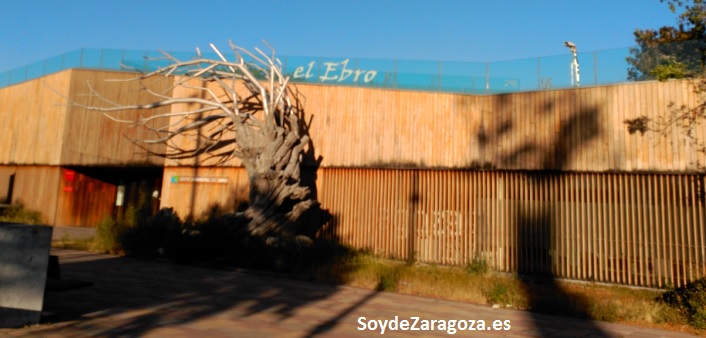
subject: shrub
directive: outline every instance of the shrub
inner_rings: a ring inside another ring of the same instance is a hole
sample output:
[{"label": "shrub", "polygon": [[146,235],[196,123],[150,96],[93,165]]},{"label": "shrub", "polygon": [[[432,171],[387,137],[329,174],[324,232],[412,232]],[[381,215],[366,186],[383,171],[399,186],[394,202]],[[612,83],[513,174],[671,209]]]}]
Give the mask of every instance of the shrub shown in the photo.
[{"label": "shrub", "polygon": [[400,272],[398,268],[393,268],[387,269],[381,273],[379,277],[378,282],[375,289],[378,291],[388,291],[392,292],[397,291],[398,284],[400,277]]},{"label": "shrub", "polygon": [[166,208],[161,210],[155,215],[131,228],[127,229],[122,239],[123,246],[126,252],[133,254],[147,256],[163,256],[176,255],[180,244],[180,239],[182,232],[182,224],[178,217],[171,208]]},{"label": "shrub", "polygon": [[105,217],[98,225],[96,232],[96,236],[94,240],[94,246],[96,250],[107,253],[116,254],[123,251],[121,239],[127,229],[127,225],[121,222],[118,222],[111,217]]},{"label": "shrub", "polygon": [[489,304],[500,304],[502,307],[506,304],[512,304],[511,300],[510,289],[504,282],[500,281],[495,281],[489,289],[484,292],[485,295]]},{"label": "shrub", "polygon": [[5,209],[0,215],[0,222],[6,222],[26,224],[40,224],[44,223],[43,218],[41,213],[37,211],[26,209],[23,205],[19,204],[20,205],[14,205],[10,207]]},{"label": "shrub", "polygon": [[466,269],[466,270],[469,274],[478,276],[480,275],[484,275],[488,273],[490,269],[489,265],[485,259],[479,257],[475,257],[468,265]]},{"label": "shrub", "polygon": [[178,247],[180,251],[175,258],[182,261],[203,261],[216,264],[231,263],[236,260],[235,256],[243,250],[242,235],[248,220],[241,215],[227,214],[220,215],[212,212],[207,219],[194,222],[187,222],[182,226],[181,241]]},{"label": "shrub", "polygon": [[662,295],[659,299],[682,312],[688,317],[689,324],[698,329],[706,329],[706,276],[677,289],[669,291]]}]

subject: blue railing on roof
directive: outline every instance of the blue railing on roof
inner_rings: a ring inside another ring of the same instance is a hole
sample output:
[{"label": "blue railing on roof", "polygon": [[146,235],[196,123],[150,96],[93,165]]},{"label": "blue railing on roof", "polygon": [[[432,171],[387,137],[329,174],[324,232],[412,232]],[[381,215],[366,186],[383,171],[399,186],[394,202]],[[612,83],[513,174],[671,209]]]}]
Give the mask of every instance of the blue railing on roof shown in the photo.
[{"label": "blue railing on roof", "polygon": [[[279,56],[284,72],[290,75],[293,82],[319,83],[333,85],[342,85],[477,94],[493,94],[573,87],[572,54],[561,55],[490,63],[474,62],[423,61],[291,56]],[[80,68],[147,72],[167,65],[171,62],[159,51],[118,50],[113,49],[79,49],[58,56],[0,73],[0,88],[12,85],[71,68]],[[628,48],[579,53],[581,86],[601,85],[628,81],[628,64],[625,58],[630,55]],[[181,61],[193,59],[197,53],[181,52],[169,52]],[[204,57],[217,58],[215,54],[204,53]]]}]

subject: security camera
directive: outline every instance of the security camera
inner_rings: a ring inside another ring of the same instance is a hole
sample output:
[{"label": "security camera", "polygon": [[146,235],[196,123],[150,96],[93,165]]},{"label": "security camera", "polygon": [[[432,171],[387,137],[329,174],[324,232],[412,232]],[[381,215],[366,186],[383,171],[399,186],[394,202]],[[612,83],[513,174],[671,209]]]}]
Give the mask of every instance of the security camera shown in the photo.
[{"label": "security camera", "polygon": [[565,46],[574,49],[572,48],[576,48],[576,45],[573,43],[569,41],[565,41],[567,42],[564,42]]}]

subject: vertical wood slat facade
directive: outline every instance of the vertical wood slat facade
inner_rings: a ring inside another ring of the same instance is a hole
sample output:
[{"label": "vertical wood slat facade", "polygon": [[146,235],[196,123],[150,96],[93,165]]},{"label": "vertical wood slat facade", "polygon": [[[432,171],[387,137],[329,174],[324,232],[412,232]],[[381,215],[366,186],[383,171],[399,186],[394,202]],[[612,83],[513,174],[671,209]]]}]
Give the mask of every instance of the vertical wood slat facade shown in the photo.
[{"label": "vertical wood slat facade", "polygon": [[[652,287],[679,286],[706,274],[706,241],[703,214],[703,176],[688,175],[563,173],[545,174],[522,172],[490,172],[468,171],[356,169],[320,169],[319,198],[323,207],[333,212],[333,219],[320,230],[320,235],[359,248],[367,248],[380,255],[435,264],[464,265],[476,258],[483,258],[499,271],[553,275],[557,277]],[[360,223],[355,216],[362,213],[367,216]]]},{"label": "vertical wood slat facade", "polygon": [[[650,287],[680,286],[706,274],[706,220],[704,216],[704,175],[601,173],[556,173],[402,169],[320,168],[317,172],[317,195],[323,209],[331,213],[331,217],[318,228],[318,236],[358,248],[366,248],[379,255],[400,259],[413,259],[427,264],[464,265],[477,258],[484,259],[496,270],[574,279]],[[226,211],[233,208],[233,201],[247,196],[247,177],[243,168],[200,168],[198,175],[205,177],[230,177],[227,185],[205,184],[165,184],[163,205],[174,207],[181,216],[187,215],[189,209],[197,210],[196,215],[203,215],[216,199]],[[189,168],[166,168],[165,181],[175,175],[195,175]],[[195,199],[188,198],[195,188]]]},{"label": "vertical wood slat facade", "polygon": [[22,205],[27,209],[40,212],[45,222],[53,225],[56,219],[57,205],[57,201],[59,200],[60,168],[53,166],[0,166],[0,195],[1,203],[5,203],[10,194],[12,198],[12,203]]},{"label": "vertical wood slat facade", "polygon": [[[693,94],[694,81],[679,81],[630,83],[607,86],[483,96],[305,84],[297,84],[307,119],[311,124],[309,131],[316,155],[322,158],[321,167],[351,168],[372,167],[436,169],[555,170],[585,172],[695,172],[699,170],[697,162],[706,160],[684,137],[676,124],[668,139],[648,132],[629,134],[624,121],[644,116],[653,120],[670,115],[669,104],[694,106],[699,99]],[[196,95],[192,88],[177,88],[173,93],[183,96]],[[166,161],[168,166],[193,165],[189,162]],[[705,126],[697,126],[693,132],[703,136]],[[233,160],[226,165],[239,166],[239,161]],[[222,90],[211,88],[218,95],[225,95]],[[175,140],[179,145],[186,146],[188,141]],[[173,112],[181,111],[185,107],[175,106]]]},{"label": "vertical wood slat facade", "polygon": [[[324,157],[317,181],[319,201],[335,216],[320,233],[360,248],[368,247],[379,254],[440,264],[466,264],[475,257],[486,259],[498,270],[554,275],[561,277],[650,286],[679,285],[706,274],[703,177],[690,174],[705,158],[675,132],[667,140],[627,133],[623,120],[645,115],[653,119],[668,114],[668,103],[694,105],[693,81],[668,81],[490,96],[480,96],[297,84],[305,99],[306,115],[315,117],[310,131],[316,154]],[[103,79],[129,76],[122,73],[71,70],[0,89],[0,116],[7,122],[0,125],[0,163],[4,171],[21,167],[26,174],[17,176],[15,197],[31,198],[25,204],[56,220],[60,189],[61,165],[87,166],[144,164],[161,165],[159,160],[136,157],[136,148],[127,149],[124,135],[140,139],[140,132],[62,105],[64,98],[48,91],[49,86],[70,98],[93,104],[96,98],[80,98],[87,93],[86,79],[101,87]],[[173,206],[182,215],[201,215],[213,203],[232,206],[234,200],[246,197],[247,178],[241,168],[174,167],[166,167],[163,206]],[[138,95],[126,86],[96,88],[121,102],[149,102],[150,98]],[[201,176],[229,177],[228,184],[169,183],[171,176]],[[573,171],[565,173],[527,172],[547,169]],[[156,90],[168,88],[170,81],[155,84]],[[703,137],[706,133],[701,126],[695,133]]]}]

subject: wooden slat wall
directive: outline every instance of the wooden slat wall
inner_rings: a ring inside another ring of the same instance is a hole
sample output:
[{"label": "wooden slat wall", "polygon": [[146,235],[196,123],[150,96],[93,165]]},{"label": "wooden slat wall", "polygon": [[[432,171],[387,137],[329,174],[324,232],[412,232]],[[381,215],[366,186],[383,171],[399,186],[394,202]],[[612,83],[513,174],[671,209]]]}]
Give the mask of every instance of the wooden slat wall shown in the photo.
[{"label": "wooden slat wall", "polygon": [[[692,82],[685,81],[642,83],[489,96],[470,96],[450,94],[309,85],[298,87],[306,98],[306,110],[313,118],[311,134],[317,155],[322,155],[324,167],[366,167],[389,168],[400,167],[462,169],[540,170],[547,169],[589,172],[620,171],[680,172],[697,170],[696,161],[705,159],[685,139],[675,125],[674,133],[665,139],[653,134],[629,134],[623,121],[644,115],[654,120],[669,113],[669,103],[696,105]],[[704,134],[703,125],[694,130],[698,136]]]},{"label": "wooden slat wall", "polygon": [[10,175],[15,174],[14,185],[11,204],[21,204],[27,209],[40,212],[46,224],[54,224],[55,220],[59,186],[60,168],[53,166],[1,166],[0,169],[0,197],[6,197],[8,185]]},{"label": "wooden slat wall", "polygon": [[[323,167],[399,167],[476,169],[481,168],[538,170],[551,169],[587,172],[620,171],[680,172],[698,170],[696,163],[706,159],[681,137],[677,128],[667,139],[651,134],[628,135],[624,120],[644,115],[653,119],[669,113],[668,105],[694,105],[697,101],[691,80],[662,82],[646,82],[596,87],[486,96],[478,96],[338,86],[297,84],[307,115],[313,118],[311,134],[316,153],[323,157]],[[147,130],[109,121],[99,113],[66,106],[66,97],[92,105],[103,105],[98,98],[89,96],[88,83],[108,99],[123,103],[147,103],[156,99],[137,89],[136,84],[127,82],[106,82],[105,79],[124,79],[135,74],[89,70],[68,70],[59,73],[0,89],[0,117],[5,123],[0,124],[0,164],[109,165],[142,164],[162,165],[164,161],[155,157],[148,157],[128,140],[149,137]],[[169,91],[173,78],[158,78],[146,85],[159,92]],[[115,115],[129,119],[169,110],[150,112],[127,111]],[[706,136],[703,125],[694,132],[700,136]],[[189,95],[188,90],[179,90],[175,95]],[[166,124],[166,120],[156,120],[156,124]],[[228,165],[239,166],[237,160]],[[168,165],[184,165],[169,161]]]},{"label": "wooden slat wall", "polygon": [[[87,110],[71,105],[68,110],[62,144],[61,165],[163,165],[164,160],[156,156],[150,156],[143,150],[133,144],[131,140],[155,137],[145,127],[135,127],[130,124],[118,123],[107,118],[100,112]],[[112,106],[91,94],[89,85],[105,99],[122,104],[144,104],[154,102],[157,98],[140,89],[140,85],[133,81],[107,81],[134,78],[134,73],[89,70],[71,70],[71,86],[69,96],[77,103],[92,106],[107,107]],[[152,110],[128,110],[110,114],[118,119],[134,120],[140,117],[147,117],[162,113],[169,112],[169,107]],[[161,77],[142,83],[155,92],[169,95],[173,79]],[[165,126],[169,119],[154,120],[151,127]],[[164,145],[148,147],[153,151],[164,152]]]},{"label": "wooden slat wall", "polygon": [[[426,264],[465,265],[475,258],[484,258],[495,270],[533,274],[551,274],[555,277],[650,287],[679,286],[706,274],[706,223],[703,197],[704,177],[697,175],[573,173],[547,174],[524,172],[499,172],[402,169],[345,169],[323,168],[317,172],[317,195],[323,209],[331,213],[331,218],[317,230],[319,235],[358,248],[367,248],[380,255],[401,259],[413,258]],[[234,200],[247,198],[247,178],[243,168],[171,168],[166,168],[162,196],[162,207],[174,207],[179,215],[202,217],[213,203],[232,211]],[[228,184],[200,183],[168,183],[172,176],[229,177]]]},{"label": "wooden slat wall", "polygon": [[[666,138],[651,134],[629,134],[623,121],[644,115],[652,119],[669,114],[668,104],[694,105],[698,102],[693,92],[693,81],[646,82],[594,87],[486,96],[478,96],[366,88],[297,84],[306,112],[313,121],[310,132],[316,154],[323,156],[323,167],[427,168],[466,169],[540,170],[547,169],[590,172],[616,171],[625,172],[680,172],[697,170],[696,160],[705,160],[682,136],[676,125],[673,134]],[[174,95],[204,95],[180,87]],[[703,126],[699,126],[696,135],[704,135]],[[177,162],[168,161],[166,165],[181,165]],[[240,166],[239,162],[233,161],[227,165]],[[218,95],[226,95],[219,90],[213,88]],[[174,107],[176,112],[185,107]]]},{"label": "wooden slat wall", "polygon": [[[165,167],[161,196],[161,207],[171,207],[182,217],[193,216],[197,218],[205,216],[212,207],[216,206],[226,211],[233,212],[240,201],[247,201],[249,188],[247,174],[243,168],[220,167]],[[173,183],[173,177],[227,178],[228,183],[199,183],[183,182]]]},{"label": "wooden slat wall", "polygon": [[60,163],[61,147],[64,131],[66,111],[65,101],[62,95],[67,96],[71,82],[71,71],[66,71],[0,89],[0,164],[44,164],[55,165]]},{"label": "wooden slat wall", "polygon": [[56,217],[54,225],[96,227],[100,221],[109,216],[113,216],[113,209],[117,189],[116,185],[89,176],[73,170],[73,180],[67,180],[65,173],[68,169],[61,168],[61,172],[60,183]]},{"label": "wooden slat wall", "polygon": [[12,178],[11,177],[16,171],[16,166],[0,166],[0,203],[6,203],[9,197],[10,191],[10,187]]},{"label": "wooden slat wall", "polygon": [[706,274],[706,242],[703,193],[703,176],[690,175],[580,174],[545,174],[510,172],[356,169],[319,169],[318,194],[323,208],[333,213],[333,218],[320,229],[319,235],[359,248],[367,248],[378,254],[402,259],[413,258],[425,263],[463,265],[478,257],[486,259],[495,270],[537,274],[552,274],[556,277],[650,287],[679,286]]}]

